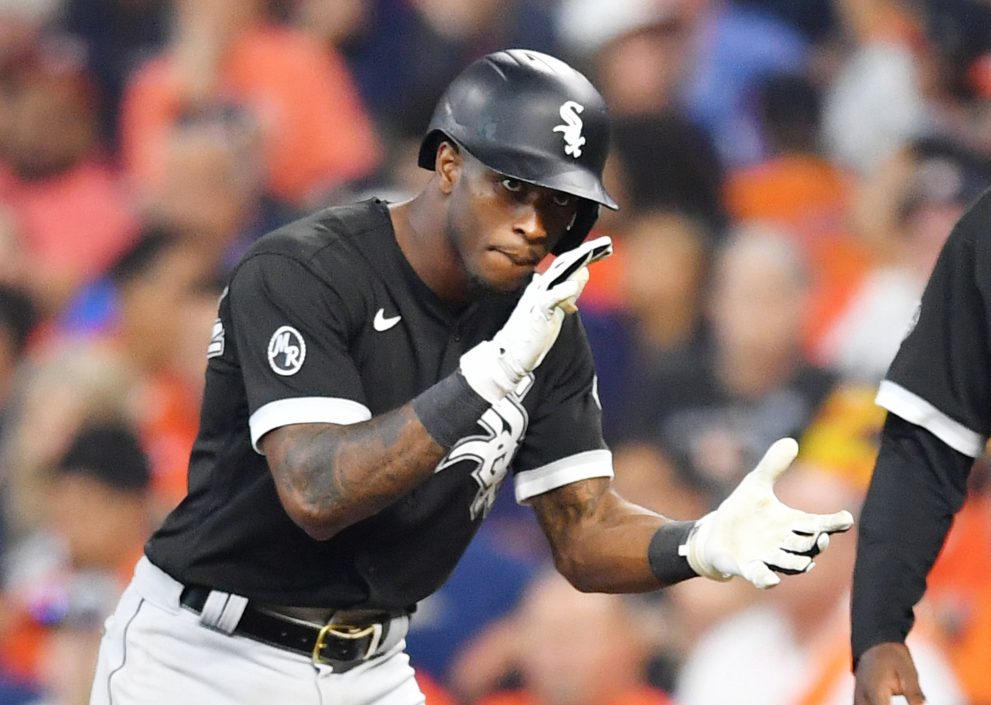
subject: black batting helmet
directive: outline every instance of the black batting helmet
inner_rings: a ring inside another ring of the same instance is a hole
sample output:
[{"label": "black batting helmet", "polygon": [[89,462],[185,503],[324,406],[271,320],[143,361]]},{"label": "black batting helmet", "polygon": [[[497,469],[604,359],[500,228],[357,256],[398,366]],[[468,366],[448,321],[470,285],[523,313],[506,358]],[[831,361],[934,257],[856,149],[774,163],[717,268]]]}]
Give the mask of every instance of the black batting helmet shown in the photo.
[{"label": "black batting helmet", "polygon": [[436,107],[420,149],[418,163],[423,168],[434,169],[437,148],[445,138],[465,149],[490,169],[515,179],[580,197],[576,219],[553,252],[559,254],[576,246],[587,236],[598,215],[600,204],[616,210],[618,206],[602,185],[602,173],[608,152],[609,118],[603,98],[584,75],[559,59],[536,51],[513,49],[490,54],[472,63],[452,81]]}]

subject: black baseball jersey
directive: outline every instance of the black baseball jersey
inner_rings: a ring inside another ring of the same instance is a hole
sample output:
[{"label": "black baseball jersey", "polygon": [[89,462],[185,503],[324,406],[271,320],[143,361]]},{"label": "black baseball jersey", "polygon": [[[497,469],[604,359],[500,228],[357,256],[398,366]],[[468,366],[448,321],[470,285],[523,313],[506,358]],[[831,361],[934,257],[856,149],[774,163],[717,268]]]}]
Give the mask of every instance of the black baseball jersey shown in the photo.
[{"label": "black baseball jersey", "polygon": [[911,330],[903,342],[878,392],[877,403],[902,418],[926,429],[952,448],[971,457],[977,457],[983,452],[991,427],[991,267],[991,192],[986,192],[957,223],[943,249],[928,283]]},{"label": "black baseball jersey", "polygon": [[913,607],[926,591],[926,579],[950,529],[952,518],[965,501],[967,482],[975,458],[983,453],[991,425],[991,192],[986,192],[960,219],[946,241],[928,283],[915,319],[878,391],[877,402],[888,411],[874,472],[860,519],[858,553],[853,578],[851,648],[855,660],[876,643],[904,641],[914,622]]},{"label": "black baseball jersey", "polygon": [[375,200],[324,210],[262,238],[240,262],[221,301],[209,352],[200,430],[191,455],[188,495],[150,540],[145,551],[154,563],[183,583],[205,585],[273,604],[344,608],[407,609],[438,588],[452,570],[491,505],[501,482],[511,469],[518,501],[580,479],[612,475],[611,457],[603,442],[591,355],[578,316],[567,316],[558,340],[539,368],[508,397],[484,412],[473,434],[456,442],[428,480],[378,514],[349,527],[325,542],[312,539],[286,515],[257,442],[268,431],[290,423],[356,423],[395,409],[457,369],[461,354],[500,330],[519,295],[486,297],[457,312],[436,296],[417,276],[399,249],[385,202]]}]

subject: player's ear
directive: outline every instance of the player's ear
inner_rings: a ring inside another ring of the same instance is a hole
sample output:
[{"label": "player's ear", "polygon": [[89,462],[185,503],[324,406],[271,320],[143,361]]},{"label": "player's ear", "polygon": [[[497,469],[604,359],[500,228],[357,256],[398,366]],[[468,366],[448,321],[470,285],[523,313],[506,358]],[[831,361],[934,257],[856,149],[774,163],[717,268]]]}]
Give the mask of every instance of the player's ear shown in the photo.
[{"label": "player's ear", "polygon": [[440,189],[445,194],[450,194],[460,174],[464,162],[463,156],[457,146],[446,140],[439,143],[435,158],[435,170],[439,178]]}]

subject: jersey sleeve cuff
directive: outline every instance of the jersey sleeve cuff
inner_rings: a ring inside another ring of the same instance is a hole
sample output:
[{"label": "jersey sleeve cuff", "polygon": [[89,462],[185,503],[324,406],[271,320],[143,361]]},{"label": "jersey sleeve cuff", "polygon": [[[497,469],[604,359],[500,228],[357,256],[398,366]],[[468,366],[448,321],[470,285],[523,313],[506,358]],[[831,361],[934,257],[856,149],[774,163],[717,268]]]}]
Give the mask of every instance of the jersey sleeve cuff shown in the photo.
[{"label": "jersey sleeve cuff", "polygon": [[302,423],[331,423],[347,425],[369,420],[372,416],[370,411],[365,405],[349,399],[321,397],[299,397],[273,401],[262,406],[251,415],[249,421],[252,446],[257,453],[263,454],[257,443],[265,433],[286,425]]},{"label": "jersey sleeve cuff", "polygon": [[613,478],[612,453],[606,449],[598,449],[580,453],[560,459],[544,466],[519,472],[515,477],[515,498],[518,503],[523,504],[533,497],[557,488],[578,481],[598,477]]},{"label": "jersey sleeve cuff", "polygon": [[926,429],[953,449],[968,456],[975,458],[982,454],[986,443],[986,438],[946,415],[928,401],[890,380],[883,380],[880,384],[878,393],[875,400],[877,404],[905,420]]}]

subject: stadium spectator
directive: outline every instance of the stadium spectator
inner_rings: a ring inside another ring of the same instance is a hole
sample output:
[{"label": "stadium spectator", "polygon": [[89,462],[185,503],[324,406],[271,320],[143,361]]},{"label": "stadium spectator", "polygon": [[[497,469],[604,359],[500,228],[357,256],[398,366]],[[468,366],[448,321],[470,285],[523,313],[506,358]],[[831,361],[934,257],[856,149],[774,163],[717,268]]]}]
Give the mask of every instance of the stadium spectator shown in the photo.
[{"label": "stadium spectator", "polygon": [[710,352],[679,366],[646,373],[632,396],[629,418],[643,421],[631,429],[630,438],[653,444],[671,454],[672,466],[682,473],[681,480],[720,499],[751,466],[771,438],[799,435],[835,382],[834,375],[807,362],[800,353],[801,329],[807,310],[808,277],[804,258],[793,238],[757,225],[741,227],[720,249],[714,262],[707,307],[713,342]]},{"label": "stadium spectator", "polygon": [[150,475],[146,457],[131,429],[116,423],[85,426],[76,434],[66,452],[54,465],[46,492],[49,509],[39,529],[23,539],[8,564],[7,592],[13,608],[22,618],[22,631],[9,647],[35,653],[20,653],[15,658],[33,663],[32,673],[52,705],[75,705],[88,699],[103,621],[110,614],[152,528],[149,498]]},{"label": "stadium spectator", "polygon": [[511,612],[517,605],[528,582],[532,579],[536,566],[518,553],[519,547],[505,540],[509,538],[487,522],[499,520],[490,516],[466,551],[461,561],[443,586],[419,605],[407,639],[408,650],[419,675],[424,672],[443,684],[480,676],[481,664],[472,656],[471,647],[478,635]]},{"label": "stadium spectator", "polygon": [[835,369],[845,377],[876,384],[884,376],[910,323],[939,252],[953,225],[970,203],[991,184],[991,170],[974,154],[961,145],[945,139],[932,137],[914,140],[889,159],[885,173],[878,176],[887,187],[888,197],[880,203],[888,206],[892,229],[884,258],[878,258],[852,289],[849,296],[820,337],[814,354],[818,361]]},{"label": "stadium spectator", "polygon": [[8,112],[7,128],[0,131],[0,199],[6,203],[15,217],[27,257],[30,288],[44,315],[56,314],[80,286],[100,275],[109,264],[130,242],[137,226],[125,192],[121,189],[116,172],[103,160],[98,140],[97,96],[76,44],[64,39],[45,41],[6,71],[0,81]]},{"label": "stadium spectator", "polygon": [[685,4],[692,8],[693,18],[692,68],[682,89],[685,112],[693,122],[702,126],[709,132],[724,164],[733,167],[750,164],[764,157],[766,146],[762,142],[755,102],[751,96],[766,77],[786,71],[802,71],[808,69],[812,47],[804,35],[775,15],[733,0],[699,0]]},{"label": "stadium spectator", "polygon": [[181,120],[172,127],[167,138],[162,179],[145,193],[144,210],[148,219],[175,231],[200,250],[205,263],[219,274],[228,272],[251,244],[260,236],[292,220],[296,212],[266,190],[261,136],[250,115],[238,109],[214,113],[204,113]]},{"label": "stadium spectator", "polygon": [[[634,598],[619,595],[579,593],[558,574],[548,572],[537,576],[528,587],[519,608],[467,655],[467,671],[481,670],[491,676],[518,678],[519,687],[498,689],[499,679],[486,683],[462,673],[462,696],[478,705],[667,705],[670,701],[664,692],[650,686],[647,676],[649,640],[644,626],[653,622],[643,620]],[[495,691],[475,700],[475,696],[494,687]],[[519,648],[520,644],[541,645],[537,648]],[[463,692],[469,682],[474,692]]]},{"label": "stadium spectator", "polygon": [[171,0],[103,0],[96,2],[89,0],[60,0],[64,6],[60,13],[59,24],[67,33],[82,40],[86,46],[85,60],[101,95],[100,108],[101,137],[107,149],[116,155],[121,102],[125,86],[130,75],[142,62],[160,50],[165,43],[169,25]]},{"label": "stadium spectator", "polygon": [[[369,12],[377,20],[346,47],[348,59],[384,134],[393,140],[418,139],[427,125],[432,111],[445,87],[463,66],[487,53],[506,47],[519,47],[554,53],[557,47],[556,31],[547,4],[530,0],[376,0]],[[309,3],[319,5],[319,0]]]},{"label": "stadium spectator", "polygon": [[199,243],[160,227],[146,227],[138,241],[114,264],[107,277],[92,287],[77,302],[63,322],[63,334],[94,336],[104,344],[122,370],[128,370],[131,413],[151,460],[153,492],[159,514],[171,509],[186,493],[186,467],[196,430],[203,379],[203,366],[221,286],[209,256],[204,255]]},{"label": "stadium spectator", "polygon": [[636,215],[617,234],[617,266],[604,272],[615,276],[613,299],[623,305],[602,310],[594,306],[582,312],[596,364],[599,381],[599,396],[604,412],[604,429],[610,442],[623,439],[630,418],[630,400],[644,377],[662,370],[682,369],[702,353],[707,340],[703,294],[708,272],[711,239],[703,224],[679,211],[651,210]]},{"label": "stadium spectator", "polygon": [[759,87],[758,100],[761,134],[768,150],[767,157],[759,163],[733,170],[729,176],[727,187],[727,204],[733,217],[741,221],[756,220],[778,223],[790,229],[807,248],[811,249],[819,239],[834,238],[842,227],[850,185],[850,177],[826,158],[819,146],[821,122],[819,90],[810,79],[800,74],[787,73],[771,76]]},{"label": "stadium spectator", "polygon": [[835,164],[865,176],[906,141],[926,130],[929,118],[918,61],[926,47],[918,14],[912,13],[911,4],[895,0],[842,0],[836,4],[843,27],[852,45],[843,55],[839,71],[831,80],[825,96],[823,120],[823,136],[826,149]]},{"label": "stadium spectator", "polygon": [[809,261],[811,281],[809,313],[806,320],[804,348],[810,353],[821,336],[846,303],[871,261],[871,252],[848,228],[849,193],[854,185],[852,177],[828,159],[821,149],[821,93],[811,78],[799,73],[783,73],[770,76],[762,83],[755,96],[761,137],[766,149],[766,156],[756,163],[731,170],[727,182],[727,207],[736,222],[757,221],[776,224],[795,237]]},{"label": "stadium spectator", "polygon": [[579,61],[589,65],[614,115],[620,119],[630,116],[658,115],[669,112],[679,101],[679,89],[691,65],[690,41],[691,37],[690,4],[679,0],[565,0],[559,4],[556,20],[565,49]]},{"label": "stadium spectator", "polygon": [[263,137],[267,185],[273,194],[295,205],[312,205],[328,198],[332,190],[372,175],[380,160],[381,147],[344,62],[301,32],[274,23],[264,14],[261,0],[178,0],[175,5],[176,28],[164,53],[144,64],[132,77],[125,92],[122,120],[122,149],[129,171],[143,191],[158,184],[166,167],[166,151],[171,127],[185,116],[233,105],[250,113],[259,124]]},{"label": "stadium spectator", "polygon": [[128,397],[132,377],[114,356],[92,344],[59,341],[34,352],[28,361],[9,405],[0,446],[0,465],[3,469],[3,488],[2,499],[12,541],[18,539],[39,526],[46,516],[45,479],[84,424],[126,420],[129,412]]},{"label": "stadium spectator", "polygon": [[631,116],[617,120],[613,132],[615,147],[615,167],[611,173],[632,210],[678,210],[698,220],[710,231],[713,241],[720,240],[727,222],[724,170],[710,138],[702,129],[695,126],[675,111],[657,115]]}]

